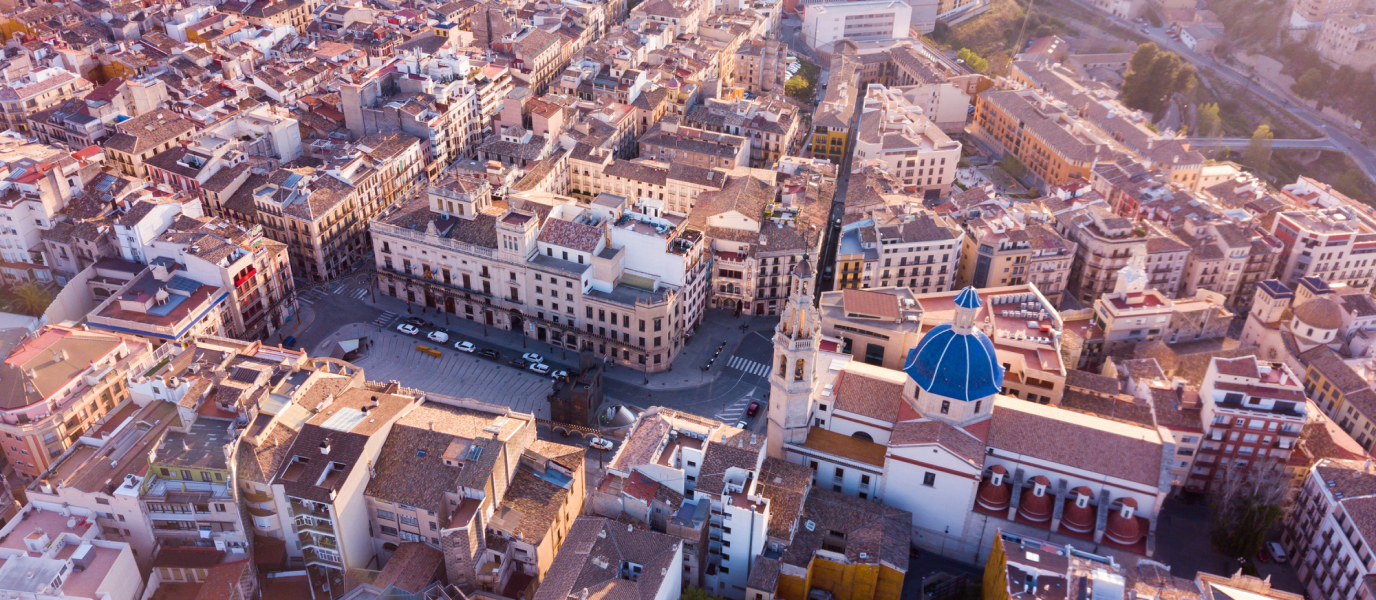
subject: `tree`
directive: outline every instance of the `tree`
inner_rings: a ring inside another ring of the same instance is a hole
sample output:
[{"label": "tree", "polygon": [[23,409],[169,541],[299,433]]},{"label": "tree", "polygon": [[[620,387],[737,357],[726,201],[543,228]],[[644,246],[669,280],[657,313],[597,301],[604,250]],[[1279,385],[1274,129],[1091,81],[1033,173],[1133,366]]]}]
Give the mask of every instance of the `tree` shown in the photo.
[{"label": "tree", "polygon": [[1259,459],[1249,467],[1222,468],[1220,478],[1216,478],[1211,503],[1213,514],[1213,542],[1220,550],[1239,557],[1250,557],[1257,553],[1271,528],[1284,513],[1290,491],[1290,481],[1282,463],[1277,460]]},{"label": "tree", "polygon": [[46,290],[33,283],[25,283],[14,288],[12,292],[14,308],[24,314],[32,316],[40,316],[52,302],[53,296]]},{"label": "tree", "polygon": [[1317,68],[1311,68],[1303,73],[1296,83],[1291,86],[1292,91],[1301,96],[1307,98],[1312,98],[1316,96],[1323,86],[1323,73]]},{"label": "tree", "polygon": [[1269,164],[1274,136],[1269,126],[1261,123],[1256,129],[1243,154],[1242,159],[1245,164],[1256,170],[1264,170]]},{"label": "tree", "polygon": [[1202,137],[1218,137],[1221,121],[1219,115],[1219,106],[1215,103],[1207,103],[1198,106],[1196,113],[1196,132]]},{"label": "tree", "polygon": [[980,73],[984,73],[988,71],[989,67],[989,61],[981,57],[968,48],[962,48],[957,54],[957,58],[961,60],[974,71]]},{"label": "tree", "polygon": [[712,595],[700,588],[691,586],[682,589],[680,600],[722,600],[719,598]]},{"label": "tree", "polygon": [[1122,87],[1123,102],[1127,107],[1149,112],[1158,117],[1163,116],[1168,100],[1174,95],[1188,90],[1193,86],[1196,75],[1195,69],[1173,52],[1161,51],[1151,42],[1138,46],[1130,59],[1130,67]]}]

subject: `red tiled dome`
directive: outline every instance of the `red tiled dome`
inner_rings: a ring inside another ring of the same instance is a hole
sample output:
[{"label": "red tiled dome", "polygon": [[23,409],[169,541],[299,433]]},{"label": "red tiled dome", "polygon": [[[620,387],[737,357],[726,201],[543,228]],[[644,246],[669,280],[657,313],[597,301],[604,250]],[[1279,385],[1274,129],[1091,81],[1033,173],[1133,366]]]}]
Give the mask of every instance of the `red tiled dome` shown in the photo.
[{"label": "red tiled dome", "polygon": [[1091,504],[1083,507],[1077,506],[1078,494],[1083,490],[1085,495],[1091,495],[1087,488],[1081,487],[1076,490],[1077,494],[1067,498],[1063,508],[1062,527],[1077,533],[1088,533],[1093,531],[1096,519],[1095,509]]},{"label": "red tiled dome", "polygon": [[1006,481],[999,485],[994,485],[991,479],[986,479],[980,483],[977,495],[977,503],[983,508],[996,511],[1005,510],[1011,505],[1011,485]]},{"label": "red tiled dome", "polygon": [[[1049,521],[1052,516],[1054,505],[1054,499],[1052,495],[1044,492],[1041,496],[1035,495],[1035,486],[1024,489],[1022,493],[1018,510],[1019,515],[1030,521],[1038,523]],[[1034,484],[1039,483],[1045,486],[1047,481],[1045,477],[1039,476],[1033,479]]]},{"label": "red tiled dome", "polygon": [[[1144,535],[1140,521],[1135,517],[1124,517],[1120,505],[1109,516],[1105,534],[1109,540],[1122,545],[1131,545],[1141,540]],[[1136,508],[1136,501],[1131,498],[1126,498],[1121,501],[1121,505]]]}]

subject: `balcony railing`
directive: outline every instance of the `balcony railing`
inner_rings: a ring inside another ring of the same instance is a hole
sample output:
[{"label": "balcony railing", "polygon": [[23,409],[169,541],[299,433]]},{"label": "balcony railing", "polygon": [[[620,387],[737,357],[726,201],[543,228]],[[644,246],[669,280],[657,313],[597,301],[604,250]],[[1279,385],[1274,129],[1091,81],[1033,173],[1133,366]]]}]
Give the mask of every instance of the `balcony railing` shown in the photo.
[{"label": "balcony railing", "polygon": [[315,565],[338,569],[342,568],[342,561],[337,553],[311,548],[304,548],[303,553],[304,559],[307,565]]}]

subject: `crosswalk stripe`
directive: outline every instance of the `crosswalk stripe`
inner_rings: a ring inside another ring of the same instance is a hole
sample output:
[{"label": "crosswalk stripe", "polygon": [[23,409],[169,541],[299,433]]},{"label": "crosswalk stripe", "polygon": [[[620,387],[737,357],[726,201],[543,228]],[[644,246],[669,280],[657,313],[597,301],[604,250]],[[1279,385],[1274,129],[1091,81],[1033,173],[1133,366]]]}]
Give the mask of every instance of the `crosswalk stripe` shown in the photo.
[{"label": "crosswalk stripe", "polygon": [[313,304],[313,300],[303,296],[298,296],[298,301],[302,303],[309,304],[307,305]]},{"label": "crosswalk stripe", "polygon": [[732,356],[727,365],[731,368],[740,370],[753,375],[764,377],[768,377],[772,366],[763,364],[736,356]]},{"label": "crosswalk stripe", "polygon": [[360,300],[366,296],[367,292],[367,290],[360,290],[352,296],[355,298]]}]

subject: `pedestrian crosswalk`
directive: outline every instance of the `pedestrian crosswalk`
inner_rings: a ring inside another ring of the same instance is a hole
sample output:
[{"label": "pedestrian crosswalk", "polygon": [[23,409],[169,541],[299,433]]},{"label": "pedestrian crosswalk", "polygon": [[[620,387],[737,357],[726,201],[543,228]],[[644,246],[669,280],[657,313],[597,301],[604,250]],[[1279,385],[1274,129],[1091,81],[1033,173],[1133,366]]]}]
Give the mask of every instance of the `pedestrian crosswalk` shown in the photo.
[{"label": "pedestrian crosswalk", "polygon": [[388,325],[391,321],[397,317],[397,313],[388,311],[383,313],[376,318],[373,322],[376,326],[381,327]]},{"label": "pedestrian crosswalk", "polygon": [[714,416],[717,420],[730,423],[741,419],[750,402],[754,400],[752,397],[745,397],[728,406]]},{"label": "pedestrian crosswalk", "polygon": [[727,366],[731,368],[762,377],[768,377],[771,370],[770,366],[736,356],[732,356]]}]

